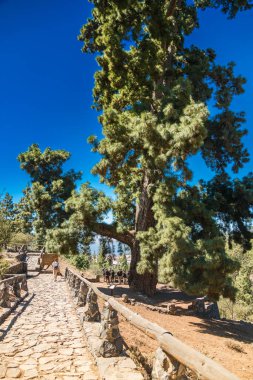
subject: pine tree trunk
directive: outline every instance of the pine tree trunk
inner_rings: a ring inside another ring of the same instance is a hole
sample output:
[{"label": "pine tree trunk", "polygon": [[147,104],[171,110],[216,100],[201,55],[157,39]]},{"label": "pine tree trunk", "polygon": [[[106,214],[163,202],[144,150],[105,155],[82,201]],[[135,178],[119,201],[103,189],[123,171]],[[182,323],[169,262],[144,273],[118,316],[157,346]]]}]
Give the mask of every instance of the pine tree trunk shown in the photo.
[{"label": "pine tree trunk", "polygon": [[100,235],[115,239],[124,244],[128,245],[131,250],[131,259],[129,280],[129,284],[132,289],[139,291],[149,296],[154,295],[158,279],[158,269],[156,265],[153,273],[147,273],[141,274],[137,273],[137,266],[140,260],[140,247],[136,235],[141,231],[148,231],[149,228],[155,226],[155,221],[152,209],[153,204],[152,197],[149,193],[150,188],[152,187],[152,183],[149,179],[148,174],[144,172],[142,184],[142,192],[136,207],[135,224],[134,230],[127,233],[122,232],[122,233],[117,232],[114,227],[105,223],[98,223],[94,225],[94,232]]},{"label": "pine tree trunk", "polygon": [[[148,272],[141,274],[137,274],[137,266],[140,259],[140,247],[137,239],[135,238],[131,247],[131,260],[129,280],[129,284],[132,289],[139,291],[149,296],[153,296],[155,292],[158,279],[157,268],[154,268],[154,272],[152,274]],[[142,191],[136,211],[135,224],[135,230],[136,234],[140,231],[147,231],[151,227],[155,225],[154,215],[152,209],[153,203],[152,198],[149,194],[149,186],[153,185],[151,184],[147,173],[145,171],[142,184]]]},{"label": "pine tree trunk", "polygon": [[156,290],[156,286],[158,281],[157,270],[155,270],[152,274],[147,272],[143,274],[138,274],[136,268],[137,265],[140,260],[140,249],[139,244],[137,240],[136,239],[131,249],[131,259],[129,279],[129,284],[130,288],[136,291],[138,291],[145,294],[149,296],[153,296]]}]

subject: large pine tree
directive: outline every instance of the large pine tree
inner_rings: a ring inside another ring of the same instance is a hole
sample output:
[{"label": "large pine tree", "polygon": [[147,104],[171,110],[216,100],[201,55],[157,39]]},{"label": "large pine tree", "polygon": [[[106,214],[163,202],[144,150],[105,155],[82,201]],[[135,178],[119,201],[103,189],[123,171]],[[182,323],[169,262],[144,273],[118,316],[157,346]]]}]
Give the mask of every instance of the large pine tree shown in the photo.
[{"label": "large pine tree", "polygon": [[[252,8],[251,1],[198,0],[193,3],[179,0],[93,0],[92,16],[82,28],[79,38],[84,43],[83,52],[95,54],[99,69],[95,74],[94,105],[100,113],[99,119],[102,125],[104,138],[98,142],[95,136],[90,138],[94,150],[103,156],[92,172],[100,176],[101,181],[114,188],[117,199],[113,203],[87,185],[83,186],[79,195],[75,194],[67,206],[76,210],[78,217],[89,224],[89,228],[99,234],[117,239],[131,248],[132,257],[129,280],[131,287],[153,295],[157,281],[157,266],[160,259],[168,276],[172,276],[176,284],[194,294],[208,294],[213,298],[218,298],[219,294],[232,295],[226,275],[234,270],[234,264],[226,255],[223,240],[212,207],[207,207],[205,200],[207,193],[196,187],[192,188],[187,184],[192,174],[187,162],[190,157],[200,152],[208,167],[221,177],[229,166],[236,173],[248,159],[248,154],[241,141],[246,132],[241,126],[244,120],[243,112],[236,113],[230,108],[233,97],[242,93],[245,79],[234,74],[234,63],[229,63],[225,66],[216,63],[216,53],[211,49],[204,50],[193,45],[189,47],[184,41],[199,25],[198,13],[200,9],[219,8],[232,19],[239,12]],[[111,207],[114,217],[113,224],[106,224],[100,216]],[[216,113],[209,114],[207,103],[213,102]]]}]

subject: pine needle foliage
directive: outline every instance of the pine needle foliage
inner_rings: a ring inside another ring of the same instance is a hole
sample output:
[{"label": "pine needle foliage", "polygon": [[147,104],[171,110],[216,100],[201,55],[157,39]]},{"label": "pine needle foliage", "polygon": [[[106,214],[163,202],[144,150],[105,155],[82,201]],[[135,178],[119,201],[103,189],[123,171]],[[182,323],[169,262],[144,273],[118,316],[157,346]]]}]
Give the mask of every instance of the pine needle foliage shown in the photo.
[{"label": "pine needle foliage", "polygon": [[70,170],[64,174],[63,165],[70,157],[70,153],[63,150],[53,150],[48,147],[43,153],[37,144],[32,144],[27,151],[19,154],[18,159],[20,163],[21,169],[25,170],[31,179],[31,186],[24,190],[24,196],[18,206],[20,212],[20,216],[25,216],[23,225],[20,220],[21,229],[29,229],[29,222],[31,218],[33,222],[33,227],[35,231],[38,244],[44,244],[47,229],[58,228],[68,216],[65,210],[64,201],[68,199],[75,188],[75,182],[81,177],[81,173]]},{"label": "pine needle foliage", "polygon": [[[91,16],[81,30],[79,38],[83,43],[83,52],[95,55],[99,68],[95,74],[94,97],[94,106],[100,113],[99,120],[102,125],[104,138],[99,140],[93,135],[89,139],[94,151],[100,154],[101,159],[93,169],[93,173],[99,175],[102,182],[114,188],[117,200],[111,202],[98,192],[87,185],[81,189],[80,194],[73,197],[75,211],[84,223],[88,224],[90,229],[102,235],[117,239],[131,248],[132,258],[129,280],[132,287],[150,294],[154,292],[157,279],[158,260],[162,264],[169,280],[172,276],[175,284],[192,294],[206,294],[215,300],[221,294],[234,298],[234,291],[228,276],[235,270],[236,264],[226,255],[224,240],[217,221],[219,210],[212,203],[211,190],[208,206],[205,197],[208,192],[188,185],[192,177],[188,159],[200,151],[207,166],[221,177],[230,166],[235,174],[250,158],[241,141],[246,132],[242,127],[244,112],[233,112],[231,105],[233,98],[243,92],[244,78],[234,73],[234,62],[223,66],[217,63],[215,50],[186,45],[186,38],[199,26],[198,11],[210,8],[218,8],[230,18],[234,18],[238,12],[252,8],[252,1],[226,1],[198,0],[191,2],[172,0],[92,0],[93,7]],[[102,222],[101,216],[109,207],[112,211],[114,219],[111,225]],[[214,105],[215,112],[211,114],[208,109],[210,102]],[[89,195],[93,205],[83,195]]]}]

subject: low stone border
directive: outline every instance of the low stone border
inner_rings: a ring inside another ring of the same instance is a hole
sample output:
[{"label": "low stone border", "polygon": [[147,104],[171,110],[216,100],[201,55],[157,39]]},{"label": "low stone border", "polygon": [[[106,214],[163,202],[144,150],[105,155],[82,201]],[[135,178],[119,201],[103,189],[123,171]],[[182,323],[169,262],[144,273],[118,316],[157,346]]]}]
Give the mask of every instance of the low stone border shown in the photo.
[{"label": "low stone border", "polygon": [[5,274],[5,279],[0,281],[0,306],[3,312],[0,316],[0,324],[4,322],[6,319],[15,309],[19,303],[25,299],[28,294],[27,279],[25,274],[18,274],[14,275],[10,274]]},{"label": "low stone border", "polygon": [[98,323],[83,322],[83,327],[90,351],[95,359],[99,373],[102,379],[107,380],[116,380],[120,379],[129,380],[143,380],[142,374],[138,371],[136,366],[132,359],[127,356],[124,352],[118,357],[105,358],[101,356],[98,356],[99,347],[101,346],[101,340],[99,337],[99,331],[100,327]]},{"label": "low stone border", "polygon": [[20,262],[26,262],[27,254],[27,252],[21,252],[23,253],[18,253],[18,254],[14,256],[17,261]]},{"label": "low stone border", "polygon": [[144,378],[131,358],[129,358],[124,350],[123,351],[120,356],[114,357],[103,357],[99,354],[99,350],[101,346],[102,340],[99,336],[100,334],[100,322],[89,322],[83,321],[83,317],[84,307],[78,307],[74,301],[74,297],[72,295],[70,290],[69,295],[75,307],[75,309],[79,317],[81,323],[83,327],[84,334],[88,344],[88,348],[95,360],[100,378],[104,380],[143,380]]},{"label": "low stone border", "polygon": [[27,292],[17,300],[14,303],[11,307],[7,309],[4,313],[0,315],[0,326],[7,318],[17,307],[29,294],[28,290]]},{"label": "low stone border", "polygon": [[25,262],[21,262],[17,263],[13,265],[12,265],[7,269],[5,274],[26,274],[27,272],[27,263]]}]

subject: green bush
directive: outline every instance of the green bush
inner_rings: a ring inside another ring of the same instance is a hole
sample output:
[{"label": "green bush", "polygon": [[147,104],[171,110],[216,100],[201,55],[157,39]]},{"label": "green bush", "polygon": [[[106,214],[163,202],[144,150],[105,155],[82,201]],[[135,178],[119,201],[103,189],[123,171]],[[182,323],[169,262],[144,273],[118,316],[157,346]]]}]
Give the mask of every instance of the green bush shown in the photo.
[{"label": "green bush", "polygon": [[62,255],[64,258],[77,268],[80,269],[88,269],[90,266],[90,257],[86,254],[75,255],[71,255],[67,254],[69,255]]},{"label": "green bush", "polygon": [[128,269],[128,265],[126,255],[124,252],[123,254],[119,259],[119,268],[123,269],[124,271],[128,271],[129,267]]},{"label": "green bush", "polygon": [[218,303],[220,312],[221,318],[224,318],[234,320],[242,320],[250,322],[253,322],[253,306],[252,304],[248,304],[244,302],[241,300],[236,300],[234,303],[228,299],[221,297]]},{"label": "green bush", "polygon": [[9,264],[7,260],[3,259],[0,258],[0,279],[1,277],[4,273],[6,273],[7,270],[9,266]]},{"label": "green bush", "polygon": [[98,275],[102,275],[102,270],[98,263],[94,261],[92,261],[89,268],[91,272],[92,273],[96,276]]},{"label": "green bush", "polygon": [[75,263],[74,265],[79,269],[88,269],[90,264],[89,259],[90,258],[86,255],[79,255],[75,257]]},{"label": "green bush", "polygon": [[15,233],[11,236],[10,245],[20,244],[21,245],[29,245],[33,242],[34,238],[31,234],[26,234],[22,232],[19,232]]},{"label": "green bush", "polygon": [[253,320],[253,283],[252,279],[253,269],[253,249],[245,252],[242,246],[234,244],[231,248],[227,248],[228,253],[231,257],[236,259],[240,264],[240,268],[233,274],[232,278],[233,284],[237,290],[235,301],[234,303],[225,298],[220,298],[219,302],[219,306],[220,312],[222,317],[229,319],[250,321],[251,323]]}]

